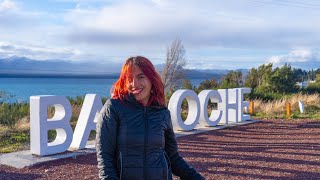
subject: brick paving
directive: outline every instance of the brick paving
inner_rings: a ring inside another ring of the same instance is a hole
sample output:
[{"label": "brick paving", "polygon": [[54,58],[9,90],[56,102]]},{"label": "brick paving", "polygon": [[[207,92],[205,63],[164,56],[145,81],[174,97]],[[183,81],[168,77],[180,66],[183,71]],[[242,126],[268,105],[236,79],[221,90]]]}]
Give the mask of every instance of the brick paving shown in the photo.
[{"label": "brick paving", "polygon": [[[181,137],[177,138],[179,144],[180,154],[207,179],[320,179],[320,120],[283,120],[262,120],[257,123],[233,127],[191,135]],[[0,165],[0,179],[98,179],[97,175],[96,158],[96,154],[89,154],[87,155],[57,160],[21,169]]]}]

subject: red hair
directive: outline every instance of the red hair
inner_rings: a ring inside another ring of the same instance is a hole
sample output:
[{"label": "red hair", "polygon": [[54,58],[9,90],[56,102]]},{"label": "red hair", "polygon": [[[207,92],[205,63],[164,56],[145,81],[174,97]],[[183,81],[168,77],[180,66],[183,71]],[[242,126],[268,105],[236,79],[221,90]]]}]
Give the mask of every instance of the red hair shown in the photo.
[{"label": "red hair", "polygon": [[164,86],[161,79],[159,75],[156,71],[152,63],[146,58],[141,56],[136,56],[138,57],[132,57],[128,58],[122,68],[119,79],[117,81],[114,85],[113,91],[112,94],[112,98],[116,99],[120,99],[122,100],[128,95],[128,91],[127,82],[131,75],[133,66],[138,66],[144,74],[146,76],[149,78],[152,84],[152,87],[151,92],[152,90],[151,96],[147,105],[152,105],[165,106]]}]

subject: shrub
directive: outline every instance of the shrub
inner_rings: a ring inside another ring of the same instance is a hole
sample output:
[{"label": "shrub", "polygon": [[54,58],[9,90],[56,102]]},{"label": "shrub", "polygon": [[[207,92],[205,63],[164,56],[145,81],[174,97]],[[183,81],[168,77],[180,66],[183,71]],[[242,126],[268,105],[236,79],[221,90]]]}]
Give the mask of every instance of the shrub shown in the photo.
[{"label": "shrub", "polygon": [[4,103],[0,104],[0,124],[3,125],[11,126],[15,125],[17,121],[24,117],[29,116],[29,104],[27,103],[13,103],[11,104],[7,103]]},{"label": "shrub", "polygon": [[261,116],[276,117],[283,116],[286,112],[286,104],[288,101],[291,105],[291,111],[294,112],[298,112],[299,115],[299,108],[298,101],[301,100],[305,106],[305,112],[308,113],[319,113],[320,105],[320,94],[316,93],[308,95],[309,94],[296,93],[298,94],[295,94],[284,96],[280,99],[276,100],[271,100],[265,101],[261,99],[256,99],[254,100],[254,104],[255,112],[259,113]]}]

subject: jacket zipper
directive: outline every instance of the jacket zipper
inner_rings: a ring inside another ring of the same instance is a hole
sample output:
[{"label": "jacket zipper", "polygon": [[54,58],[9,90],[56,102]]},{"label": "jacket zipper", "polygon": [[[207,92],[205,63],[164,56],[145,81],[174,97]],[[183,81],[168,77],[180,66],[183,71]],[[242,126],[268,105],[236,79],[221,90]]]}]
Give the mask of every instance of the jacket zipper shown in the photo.
[{"label": "jacket zipper", "polygon": [[120,180],[122,179],[122,169],[123,171],[122,167],[123,169],[122,158],[122,154],[120,151]]},{"label": "jacket zipper", "polygon": [[144,107],[144,113],[143,117],[145,118],[143,118],[145,122],[145,126],[144,141],[144,160],[143,169],[144,175],[144,179],[146,179],[146,170],[145,165],[146,167],[146,152],[147,154],[146,150],[147,152],[146,146],[147,148],[148,138],[147,140],[148,136],[148,122],[146,116],[146,107]]}]

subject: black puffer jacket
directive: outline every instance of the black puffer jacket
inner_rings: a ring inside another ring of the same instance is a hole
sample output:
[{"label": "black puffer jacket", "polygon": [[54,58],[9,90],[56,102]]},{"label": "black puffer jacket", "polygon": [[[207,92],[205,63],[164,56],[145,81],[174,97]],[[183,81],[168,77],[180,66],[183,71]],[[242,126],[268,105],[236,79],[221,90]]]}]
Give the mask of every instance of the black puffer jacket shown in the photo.
[{"label": "black puffer jacket", "polygon": [[96,146],[97,150],[97,156],[99,172],[99,178],[105,179],[140,180],[161,180],[172,179],[172,173],[178,176],[182,179],[204,179],[196,170],[189,166],[178,153],[177,148],[177,144],[173,130],[171,120],[169,109],[162,107],[144,107],[140,104],[132,96],[123,101],[116,99],[109,99],[105,104],[101,112],[101,116],[98,121],[97,126]]}]

